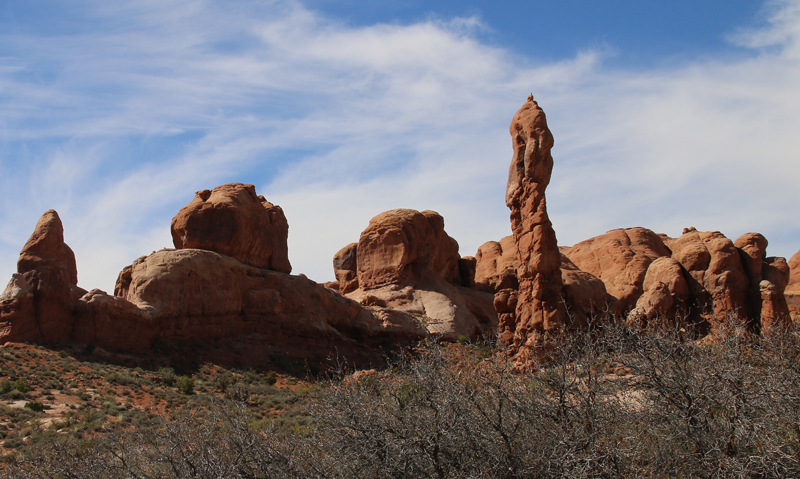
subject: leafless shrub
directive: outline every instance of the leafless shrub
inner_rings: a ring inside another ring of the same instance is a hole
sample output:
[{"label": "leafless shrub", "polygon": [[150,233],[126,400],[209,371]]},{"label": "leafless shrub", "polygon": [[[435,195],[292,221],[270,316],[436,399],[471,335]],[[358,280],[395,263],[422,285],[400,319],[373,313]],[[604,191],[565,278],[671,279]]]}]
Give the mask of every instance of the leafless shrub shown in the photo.
[{"label": "leafless shrub", "polygon": [[426,344],[400,358],[392,369],[330,380],[310,393],[305,406],[313,421],[302,427],[256,420],[245,403],[217,400],[185,417],[164,419],[153,427],[111,432],[92,440],[60,438],[38,445],[28,457],[18,459],[9,470],[9,477],[98,478],[403,478],[432,477],[511,478],[660,477],[800,477],[800,328],[791,325],[758,338],[733,325],[712,341],[698,341],[682,330],[638,331],[609,322],[596,331],[566,335],[548,347],[553,354],[526,374],[513,373],[502,350],[488,357],[480,346]]}]

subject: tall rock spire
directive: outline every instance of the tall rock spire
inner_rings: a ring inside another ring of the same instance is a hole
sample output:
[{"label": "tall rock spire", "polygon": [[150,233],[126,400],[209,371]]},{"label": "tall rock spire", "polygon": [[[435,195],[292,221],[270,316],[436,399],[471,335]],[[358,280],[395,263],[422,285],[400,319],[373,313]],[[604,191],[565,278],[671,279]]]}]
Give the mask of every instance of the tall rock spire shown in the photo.
[{"label": "tall rock spire", "polygon": [[555,234],[546,209],[545,190],[550,181],[553,164],[551,153],[554,139],[547,125],[545,114],[531,95],[526,102],[515,115],[510,126],[514,154],[510,165],[505,204],[511,209],[511,225],[519,259],[517,273],[519,284],[518,293],[505,290],[498,292],[495,302],[500,318],[500,339],[510,347],[511,353],[522,359],[530,353],[530,346],[537,344],[546,332],[558,330],[566,324],[566,314],[562,299],[563,285],[560,267],[561,260]]}]

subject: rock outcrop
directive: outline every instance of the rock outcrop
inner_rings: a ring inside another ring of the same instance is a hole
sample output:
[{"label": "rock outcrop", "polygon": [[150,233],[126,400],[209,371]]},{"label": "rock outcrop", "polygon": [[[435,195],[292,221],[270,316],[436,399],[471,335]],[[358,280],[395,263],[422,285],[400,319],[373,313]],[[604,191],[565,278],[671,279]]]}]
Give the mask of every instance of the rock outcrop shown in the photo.
[{"label": "rock outcrop", "polygon": [[727,322],[731,315],[745,319],[754,317],[752,303],[749,293],[750,281],[744,269],[739,251],[732,241],[719,232],[699,232],[693,228],[689,228],[678,238],[671,242],[674,257],[688,273],[688,281],[693,300],[693,309],[708,320],[712,330]]},{"label": "rock outcrop", "polygon": [[13,276],[5,291],[0,297],[0,322],[4,333],[14,337],[21,341],[55,341],[68,335],[72,325],[72,313],[75,300],[86,292],[77,286],[77,270],[74,254],[64,241],[62,223],[57,213],[52,209],[42,215],[37,224],[33,233],[21,251],[17,266],[18,273]]},{"label": "rock outcrop", "polygon": [[254,185],[233,183],[202,191],[172,219],[171,231],[175,249],[165,249],[137,259],[120,273],[113,296],[99,290],[85,291],[79,287],[74,252],[65,244],[61,220],[53,209],[44,213],[20,255],[16,271],[0,297],[0,341],[92,343],[110,349],[146,349],[158,342],[217,344],[232,340],[246,355],[278,351],[300,359],[333,355],[361,365],[381,363],[384,351],[432,336],[446,340],[497,336],[522,368],[531,356],[547,350],[549,338],[596,322],[600,316],[612,315],[642,327],[685,327],[697,336],[724,331],[727,322],[740,317],[752,333],[769,333],[800,317],[800,251],[789,260],[767,256],[768,240],[758,233],[747,233],[733,242],[719,232],[701,232],[689,227],[676,239],[639,227],[613,230],[569,247],[559,247],[547,211],[545,193],[553,170],[553,139],[543,111],[531,96],[515,115],[510,126],[513,150],[505,198],[510,214],[512,236],[482,244],[474,257],[460,257],[458,243],[444,231],[444,218],[434,211],[391,210],[374,217],[356,242],[344,247],[332,258],[336,281],[321,286],[302,275],[292,276],[287,247],[288,223],[282,209],[256,193]]},{"label": "rock outcrop", "polygon": [[172,238],[176,249],[202,249],[219,253],[234,258],[243,263],[260,268],[287,273],[291,272],[287,245],[288,223],[281,208],[272,204],[262,196],[256,194],[255,186],[247,184],[233,183],[220,186],[211,191],[207,190],[198,191],[194,199],[173,218],[171,225]]},{"label": "rock outcrop", "polygon": [[582,328],[598,321],[609,314],[613,298],[607,292],[605,284],[598,278],[590,273],[581,270],[562,253],[560,266],[563,285],[563,296],[566,307],[570,326]]},{"label": "rock outcrop", "polygon": [[461,337],[473,339],[491,334],[496,324],[496,315],[492,306],[492,295],[463,286],[462,273],[469,277],[471,260],[459,258],[458,243],[445,232],[443,218],[435,212],[398,209],[385,212],[373,218],[360,236],[358,243],[349,245],[335,255],[334,266],[340,293],[382,314],[388,310],[420,319],[430,334],[446,340],[455,340]]},{"label": "rock outcrop", "polygon": [[793,319],[795,321],[800,321],[800,250],[788,260],[788,266],[790,269],[790,278],[785,291],[785,298]]},{"label": "rock outcrop", "polygon": [[[308,279],[279,271],[289,269],[285,248],[287,226],[280,209],[257,195],[251,185],[232,184],[201,193],[173,220],[173,232],[181,249],[160,251],[138,259],[120,273],[113,296],[99,290],[86,291],[78,288],[74,255],[64,242],[62,225],[55,211],[46,212],[20,255],[19,269],[0,298],[0,341],[67,342],[92,343],[107,349],[147,349],[157,342],[212,345],[225,343],[234,348],[249,348],[244,356],[254,358],[273,352],[320,362],[328,355],[359,365],[382,363],[385,350],[416,342],[430,334],[420,317],[388,310],[373,311]],[[443,263],[434,263],[437,271],[444,271]],[[459,306],[468,311],[465,299]],[[256,268],[252,263],[269,266]],[[220,233],[216,228],[231,229]],[[199,250],[188,245],[204,246]],[[440,243],[447,238],[435,237]],[[228,252],[231,256],[212,249]]]},{"label": "rock outcrop", "polygon": [[396,209],[382,213],[370,220],[368,227],[361,234],[357,247],[357,274],[359,287],[363,289],[373,289],[380,286],[410,281],[428,272],[432,273],[447,282],[454,283],[459,277],[458,263],[460,258],[458,254],[458,243],[444,232],[444,220],[438,213],[431,211],[420,212],[408,209]]},{"label": "rock outcrop", "polygon": [[506,204],[511,210],[510,218],[514,242],[518,253],[517,277],[519,286],[515,301],[517,305],[511,313],[511,303],[504,298],[514,298],[515,294],[502,289],[494,304],[499,307],[499,337],[509,348],[509,352],[521,361],[530,353],[530,347],[540,343],[545,333],[554,332],[568,326],[566,311],[563,301],[563,284],[560,267],[561,257],[554,232],[546,210],[545,190],[550,181],[553,165],[551,150],[555,141],[547,125],[545,114],[531,95],[513,118],[510,127],[513,150],[506,192]]},{"label": "rock outcrop", "polygon": [[787,325],[791,322],[791,312],[786,298],[785,291],[790,278],[790,269],[785,259],[781,257],[767,257],[762,268],[762,280],[759,285],[761,307],[760,316],[762,333]]},{"label": "rock outcrop", "polygon": [[767,330],[786,324],[790,319],[790,312],[784,294],[790,275],[788,264],[784,258],[766,257],[768,242],[764,236],[758,233],[746,233],[736,240],[734,244],[740,253],[744,269],[750,281],[749,293],[750,297],[750,317],[757,327]]},{"label": "rock outcrop", "polygon": [[341,294],[346,294],[358,289],[357,257],[358,243],[351,243],[340,250],[335,254],[333,260],[334,272],[336,279],[336,285]]},{"label": "rock outcrop", "polygon": [[637,300],[635,307],[628,316],[628,321],[635,325],[652,327],[665,326],[682,326],[689,313],[689,307],[691,302],[689,286],[686,280],[684,269],[678,261],[670,257],[659,257],[650,263],[641,286],[644,292]]},{"label": "rock outcrop", "polygon": [[589,273],[602,280],[611,299],[611,312],[618,315],[625,314],[636,306],[637,301],[644,291],[643,285],[648,268],[652,262],[661,257],[669,257],[671,253],[658,235],[646,228],[634,228],[616,229],[599,236],[578,243],[570,248],[565,249],[564,254],[581,270]]},{"label": "rock outcrop", "polygon": [[506,236],[499,241],[490,241],[480,246],[475,256],[476,264],[474,279],[475,287],[482,290],[493,293],[502,289],[518,289],[518,283],[516,273],[518,263],[516,245],[512,236]]}]

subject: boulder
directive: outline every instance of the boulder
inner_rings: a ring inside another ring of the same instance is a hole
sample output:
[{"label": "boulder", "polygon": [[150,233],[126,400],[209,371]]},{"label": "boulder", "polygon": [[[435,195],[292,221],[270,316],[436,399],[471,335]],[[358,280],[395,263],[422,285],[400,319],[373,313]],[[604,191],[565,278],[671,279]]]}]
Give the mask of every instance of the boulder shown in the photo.
[{"label": "boulder", "polygon": [[712,329],[726,322],[733,315],[745,320],[751,320],[755,317],[750,292],[751,283],[742,263],[739,251],[733,243],[720,232],[699,232],[693,228],[687,228],[681,236],[672,242],[673,256],[688,273],[687,280],[692,298],[691,308],[696,314],[709,321]]},{"label": "boulder", "polygon": [[612,299],[608,294],[604,283],[597,277],[587,272],[581,270],[563,254],[561,254],[561,273],[563,284],[563,291],[564,301],[567,308],[568,321],[569,327],[585,327],[603,318],[609,310]]},{"label": "boulder", "polygon": [[[561,259],[554,230],[547,214],[545,192],[550,180],[553,166],[552,150],[554,139],[547,125],[545,114],[531,95],[514,116],[509,129],[512,139],[513,154],[510,166],[506,194],[506,204],[511,211],[510,215],[513,238],[517,253],[517,279],[519,284],[514,313],[502,313],[499,328],[499,339],[508,346],[510,355],[515,356],[519,366],[524,366],[530,349],[542,343],[545,334],[563,329],[568,323],[563,297],[563,284],[560,267]],[[505,311],[510,304],[502,299],[512,297],[506,288],[497,293],[502,297],[494,302]]]},{"label": "boulder", "polygon": [[198,191],[194,199],[173,218],[171,225],[172,238],[176,249],[201,249],[211,251],[234,258],[243,263],[260,268],[287,273],[291,272],[287,246],[288,224],[281,208],[268,202],[264,197],[256,194],[255,186],[248,184],[233,183],[219,186],[210,191],[206,190]]},{"label": "boulder", "polygon": [[518,289],[518,283],[516,275],[517,261],[516,245],[512,236],[506,236],[499,241],[490,241],[480,246],[475,256],[476,264],[474,279],[476,288],[493,293],[502,289]]},{"label": "boulder", "polygon": [[689,286],[685,278],[683,268],[677,260],[669,257],[661,257],[654,260],[648,267],[642,285],[643,293],[638,299],[635,307],[628,315],[628,323],[638,326],[660,326],[664,325],[687,326],[690,298]]},{"label": "boulder", "polygon": [[623,315],[635,307],[638,300],[644,291],[643,284],[648,267],[655,260],[662,257],[669,257],[671,253],[659,235],[646,228],[636,227],[612,230],[604,234],[581,242],[565,250],[564,254],[581,270],[591,274],[602,280],[608,293],[611,297],[611,312],[617,315]]},{"label": "boulder", "polygon": [[338,289],[341,294],[345,294],[358,289],[357,254],[358,243],[351,243],[340,250],[334,255],[333,262],[334,272],[338,285]]},{"label": "boulder", "polygon": [[445,232],[443,218],[435,212],[397,209],[382,213],[373,218],[356,243],[343,248],[334,258],[334,267],[340,292],[349,298],[377,312],[392,311],[410,315],[418,319],[428,333],[442,339],[454,341],[462,337],[474,339],[491,334],[498,323],[492,305],[492,294],[471,289],[462,285],[472,282],[474,263],[470,258],[459,258],[458,243]]},{"label": "boulder", "polygon": [[456,282],[459,277],[459,266],[458,243],[444,232],[444,218],[432,211],[419,212],[409,209],[396,209],[382,213],[370,220],[368,227],[362,232],[357,246],[358,284],[360,288],[367,290],[390,284],[395,284],[414,279],[429,272],[438,276],[450,283]]}]

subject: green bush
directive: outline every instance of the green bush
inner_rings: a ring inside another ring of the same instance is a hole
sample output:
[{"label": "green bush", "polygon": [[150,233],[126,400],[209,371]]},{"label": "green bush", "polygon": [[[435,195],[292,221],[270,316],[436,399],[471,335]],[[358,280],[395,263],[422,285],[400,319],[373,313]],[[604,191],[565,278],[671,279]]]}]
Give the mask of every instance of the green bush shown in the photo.
[{"label": "green bush", "polygon": [[23,441],[19,438],[14,437],[16,438],[7,439],[7,440],[3,442],[3,447],[7,449],[15,449],[23,445]]},{"label": "green bush", "polygon": [[177,385],[178,389],[181,393],[185,395],[189,395],[193,394],[194,390],[195,383],[195,379],[190,377],[185,376],[181,376],[177,381]]},{"label": "green bush", "polygon": [[270,371],[266,374],[265,378],[268,385],[274,385],[277,381],[277,373],[274,371]]},{"label": "green bush", "polygon": [[30,392],[32,388],[30,384],[26,379],[22,378],[19,378],[14,384],[14,388],[18,391],[22,393],[26,393]]},{"label": "green bush", "polygon": [[175,374],[172,368],[166,367],[162,367],[157,371],[157,375],[158,375],[162,383],[167,386],[171,386],[175,384],[176,380]]},{"label": "green bush", "polygon": [[10,392],[15,389],[14,388],[14,384],[10,381],[6,380],[0,384],[0,392],[5,394]]},{"label": "green bush", "polygon": [[41,402],[36,401],[33,401],[25,403],[24,407],[29,409],[35,412],[43,412],[45,408],[44,404]]}]

